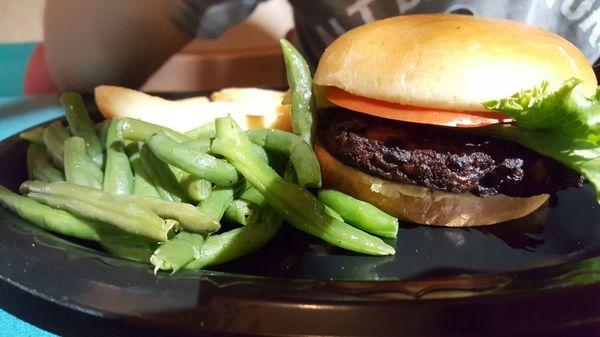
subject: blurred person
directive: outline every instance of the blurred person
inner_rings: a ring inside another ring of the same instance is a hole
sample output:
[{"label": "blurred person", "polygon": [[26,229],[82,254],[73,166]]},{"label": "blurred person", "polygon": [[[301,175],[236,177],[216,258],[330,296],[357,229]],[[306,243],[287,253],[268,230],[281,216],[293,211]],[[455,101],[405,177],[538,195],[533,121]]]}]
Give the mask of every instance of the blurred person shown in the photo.
[{"label": "blurred person", "polygon": [[[246,19],[263,0],[134,0],[127,1],[113,0],[98,1],[91,0],[47,0],[44,26],[45,30],[44,51],[45,65],[58,90],[90,91],[98,84],[111,84],[138,87],[172,55],[195,38],[208,39],[216,38],[228,28]],[[448,13],[485,16],[523,21],[555,32],[567,38],[582,50],[591,63],[600,55],[599,41],[600,35],[600,1],[548,0],[456,0],[452,1],[404,0],[289,0],[294,12],[296,42],[301,46],[309,62],[314,65],[322,52],[335,38],[352,28],[368,22],[392,16],[420,13]]]}]

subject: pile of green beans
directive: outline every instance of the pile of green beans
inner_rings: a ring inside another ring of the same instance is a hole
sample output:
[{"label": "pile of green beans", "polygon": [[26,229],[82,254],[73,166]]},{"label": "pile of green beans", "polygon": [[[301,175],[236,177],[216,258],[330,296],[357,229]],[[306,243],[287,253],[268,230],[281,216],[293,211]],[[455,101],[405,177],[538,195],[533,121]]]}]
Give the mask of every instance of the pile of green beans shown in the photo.
[{"label": "pile of green beans", "polygon": [[[221,118],[183,134],[159,125],[129,118],[93,123],[79,93],[65,93],[59,98],[65,109],[67,125],[59,121],[21,133],[21,137],[30,143],[27,152],[28,180],[20,186],[20,195],[0,186],[0,205],[45,230],[80,239],[98,242],[108,252],[122,258],[152,264],[155,270],[177,271],[181,269],[199,269],[236,259],[259,249],[273,238],[285,221],[294,227],[338,247],[371,255],[391,255],[395,249],[376,236],[395,239],[398,229],[397,219],[366,203],[337,191],[322,189],[320,167],[312,147],[316,128],[315,105],[309,68],[299,52],[286,41],[281,41],[290,90],[293,133],[270,129],[242,131],[230,117]],[[221,223],[228,223],[227,230],[222,230]]]},{"label": "pile of green beans", "polygon": [[268,203],[288,222],[293,226],[312,235],[316,236],[336,246],[357,252],[374,255],[387,255],[394,254],[394,249],[380,239],[347,224],[331,216],[326,212],[323,204],[319,202],[315,196],[301,186],[284,181],[276,172],[265,163],[252,151],[249,139],[239,128],[230,117],[216,119],[216,137],[213,143],[212,150],[228,159],[236,168],[258,191],[264,195]]}]

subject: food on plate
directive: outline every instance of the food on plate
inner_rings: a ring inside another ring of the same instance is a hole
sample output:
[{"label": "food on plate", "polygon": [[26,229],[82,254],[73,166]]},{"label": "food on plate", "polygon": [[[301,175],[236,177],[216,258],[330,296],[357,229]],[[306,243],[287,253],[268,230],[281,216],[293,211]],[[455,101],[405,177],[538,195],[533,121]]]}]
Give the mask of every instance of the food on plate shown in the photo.
[{"label": "food on plate", "polygon": [[[47,230],[82,239],[96,241],[108,252],[119,257],[152,264],[156,270],[198,269],[226,262],[253,252],[267,243],[285,222],[331,244],[351,251],[373,255],[395,254],[394,248],[378,237],[395,238],[398,230],[397,219],[372,206],[337,191],[323,191],[321,198],[317,198],[322,183],[320,166],[312,147],[316,122],[310,72],[301,55],[285,40],[282,48],[288,67],[291,90],[287,96],[290,104],[282,105],[284,92],[256,89],[225,89],[212,95],[213,102],[200,98],[177,101],[168,101],[127,89],[111,87],[98,87],[96,100],[107,120],[94,124],[85,107],[82,97],[74,92],[60,96],[67,115],[67,126],[58,120],[47,126],[24,132],[21,136],[30,142],[27,160],[30,180],[21,184],[20,195],[0,186],[0,204],[29,221]],[[262,124],[248,123],[250,114],[261,117]],[[282,129],[263,128],[269,120],[278,122],[267,126],[281,126]],[[284,114],[275,114],[283,107]]]},{"label": "food on plate", "polygon": [[252,149],[250,140],[245,136],[240,128],[229,118],[218,118],[216,122],[216,137],[212,146],[212,151],[223,156],[264,196],[266,200],[274,209],[281,210],[286,221],[296,228],[319,237],[331,244],[354,251],[374,255],[387,255],[394,254],[394,249],[378,238],[333,217],[328,214],[323,206],[312,193],[296,184],[288,182],[278,175],[276,171],[269,167]]},{"label": "food on plate", "polygon": [[211,101],[246,103],[266,104],[270,103],[274,105],[281,105],[285,95],[285,92],[275,90],[256,88],[234,88],[225,88],[211,93],[210,98]]},{"label": "food on plate", "polygon": [[580,187],[586,178],[596,187],[597,195],[600,187],[600,132],[597,81],[590,65],[580,51],[566,40],[550,32],[517,22],[461,15],[409,15],[382,20],[353,29],[336,40],[327,48],[319,62],[314,79],[318,100],[318,141],[315,147],[321,166],[324,184],[368,202],[401,219],[421,224],[448,226],[472,226],[493,224],[526,216],[544,204],[551,193],[570,187]]},{"label": "food on plate", "polygon": [[244,130],[252,128],[275,128],[290,131],[290,109],[289,105],[281,103],[284,93],[271,90],[252,88],[229,88],[216,92],[211,95],[212,102],[206,97],[195,97],[177,100],[169,100],[130,89],[120,87],[103,85],[96,88],[94,93],[97,106],[104,117],[108,120],[127,117],[138,119],[170,128],[177,131],[184,132],[213,121],[215,118],[230,115]]},{"label": "food on plate", "polygon": [[39,227],[68,236],[97,242],[112,255],[153,265],[156,270],[200,269],[244,256],[266,245],[286,223],[339,248],[371,255],[392,255],[396,250],[380,237],[394,239],[398,232],[398,218],[422,224],[450,226],[486,225],[526,216],[546,202],[548,195],[569,187],[580,187],[586,178],[600,193],[599,105],[594,72],[578,50],[560,37],[533,27],[507,21],[451,15],[421,15],[388,19],[352,30],[335,41],[322,56],[313,82],[306,60],[287,40],[280,41],[290,90],[285,92],[252,88],[227,88],[204,97],[172,101],[123,88],[104,86],[96,88],[96,102],[105,120],[94,124],[79,93],[62,94],[67,123],[56,121],[20,134],[30,144],[27,153],[29,180],[21,184],[20,195],[0,186],[0,204]]}]

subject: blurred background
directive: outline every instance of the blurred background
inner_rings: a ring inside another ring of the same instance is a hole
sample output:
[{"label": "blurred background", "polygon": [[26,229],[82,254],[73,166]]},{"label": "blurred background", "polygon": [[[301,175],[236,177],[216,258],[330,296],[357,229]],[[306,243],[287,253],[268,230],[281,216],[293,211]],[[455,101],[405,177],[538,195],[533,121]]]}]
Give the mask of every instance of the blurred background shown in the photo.
[{"label": "blurred background", "polygon": [[[179,52],[168,59],[143,85],[142,90],[158,92],[194,91],[218,88],[226,86],[284,86],[285,82],[278,41],[294,27],[291,7],[286,0],[270,0],[260,4],[250,17],[241,24],[226,30],[224,34],[214,40],[204,40],[196,39],[189,43]],[[54,88],[48,86],[48,78],[38,78],[47,75],[43,68],[40,72],[39,55],[35,55],[44,37],[44,16],[45,0],[1,0],[0,7],[1,18],[0,23],[0,61],[1,67],[0,96],[11,96],[15,95],[51,92]],[[68,52],[81,53],[74,48]]]},{"label": "blurred background", "polygon": [[282,87],[286,84],[278,43],[285,36],[298,46],[302,45],[304,55],[314,67],[321,52],[337,36],[351,28],[376,19],[403,14],[426,13],[447,13],[505,18],[526,22],[555,32],[573,42],[593,64],[600,55],[600,2],[564,0],[446,0],[432,1],[410,0],[323,0],[319,1],[285,0],[101,0],[1,0],[0,6],[0,97],[49,93],[67,90],[89,92],[98,84],[115,84],[155,92],[190,92],[238,86]]}]

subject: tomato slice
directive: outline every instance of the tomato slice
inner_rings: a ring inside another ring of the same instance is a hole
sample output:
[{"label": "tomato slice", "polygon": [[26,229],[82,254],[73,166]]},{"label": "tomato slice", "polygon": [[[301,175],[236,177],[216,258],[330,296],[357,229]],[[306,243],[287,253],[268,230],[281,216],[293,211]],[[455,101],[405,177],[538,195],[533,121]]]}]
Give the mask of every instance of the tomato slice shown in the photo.
[{"label": "tomato slice", "polygon": [[329,86],[325,88],[325,96],[331,103],[348,109],[383,118],[415,123],[457,127],[476,127],[494,124],[512,122],[512,118],[497,112],[480,112],[458,111],[418,107],[386,102],[354,95],[336,87]]}]

